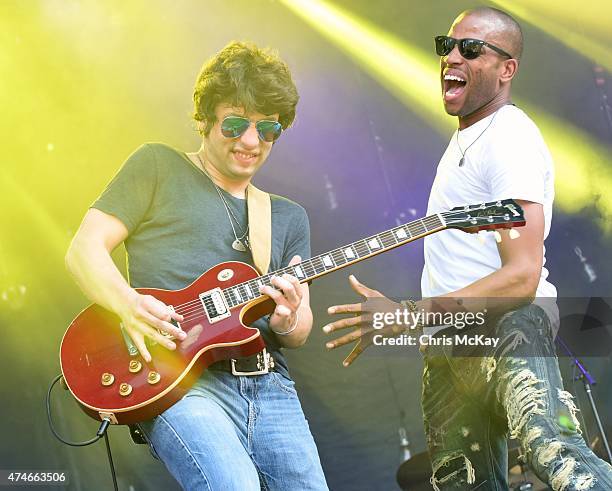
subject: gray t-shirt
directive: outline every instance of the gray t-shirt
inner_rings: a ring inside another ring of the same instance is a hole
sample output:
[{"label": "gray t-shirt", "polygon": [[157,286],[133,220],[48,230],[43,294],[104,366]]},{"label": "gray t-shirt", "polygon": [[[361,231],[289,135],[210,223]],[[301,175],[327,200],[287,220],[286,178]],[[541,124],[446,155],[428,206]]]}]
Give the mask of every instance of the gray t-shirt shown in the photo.
[{"label": "gray t-shirt", "polygon": [[[129,234],[125,242],[127,253],[129,281],[132,286],[175,290],[183,288],[191,283],[212,266],[225,261],[240,261],[253,265],[250,251],[244,252],[234,250],[231,246],[234,236],[226,210],[211,180],[183,153],[161,143],[150,143],[142,146],[131,155],[92,207],[117,217],[126,225]],[[283,197],[271,195],[272,215],[272,243],[270,272],[286,266],[296,253],[305,259],[310,257],[310,241],[308,217],[301,206]],[[282,369],[286,373],[286,362],[279,350],[280,346],[274,334],[270,332],[267,319],[258,319],[254,326],[260,329],[269,349]],[[247,223],[247,202],[221,190],[226,201],[241,225],[235,231],[240,235]]]}]

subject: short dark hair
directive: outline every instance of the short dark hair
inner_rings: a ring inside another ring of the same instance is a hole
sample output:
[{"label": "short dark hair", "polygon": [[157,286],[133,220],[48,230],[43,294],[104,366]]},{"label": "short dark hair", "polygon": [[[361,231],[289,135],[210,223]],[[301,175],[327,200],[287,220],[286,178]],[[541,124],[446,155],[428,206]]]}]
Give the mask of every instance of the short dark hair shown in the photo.
[{"label": "short dark hair", "polygon": [[477,7],[463,12],[464,15],[480,15],[485,17],[494,18],[499,21],[503,26],[503,33],[507,43],[511,54],[516,60],[520,61],[523,51],[523,34],[520,24],[508,13],[502,10],[493,7],[485,6]]},{"label": "short dark hair", "polygon": [[264,114],[279,113],[279,121],[286,130],[293,123],[299,96],[288,67],[276,54],[268,49],[262,49],[251,43],[232,41],[212,58],[204,64],[196,81],[193,94],[194,104],[193,119],[204,124],[201,133],[207,136],[216,121],[215,109],[219,103],[225,103],[244,108],[246,112],[258,112]]}]

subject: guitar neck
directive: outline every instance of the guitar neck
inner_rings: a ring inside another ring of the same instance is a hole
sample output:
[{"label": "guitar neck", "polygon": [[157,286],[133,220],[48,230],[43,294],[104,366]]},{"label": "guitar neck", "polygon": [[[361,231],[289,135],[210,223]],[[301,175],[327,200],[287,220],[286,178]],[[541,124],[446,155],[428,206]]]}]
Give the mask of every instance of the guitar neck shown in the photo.
[{"label": "guitar neck", "polygon": [[228,304],[231,308],[263,296],[259,292],[259,286],[271,285],[270,281],[273,276],[280,276],[286,273],[296,277],[301,283],[308,282],[325,275],[421,238],[432,233],[448,228],[443,214],[435,214],[424,218],[415,220],[374,235],[343,246],[303,261],[297,265],[289,266],[237,285],[227,288],[223,291]]}]

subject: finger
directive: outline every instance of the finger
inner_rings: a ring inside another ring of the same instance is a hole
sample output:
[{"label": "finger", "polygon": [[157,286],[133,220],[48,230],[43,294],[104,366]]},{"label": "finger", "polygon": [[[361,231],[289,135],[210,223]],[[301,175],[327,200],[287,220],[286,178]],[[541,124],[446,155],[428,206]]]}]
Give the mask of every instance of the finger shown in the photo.
[{"label": "finger", "polygon": [[361,340],[357,343],[349,354],[343,361],[343,366],[346,367],[350,366],[357,357],[360,356],[363,351],[368,347],[370,343],[367,343]]},{"label": "finger", "polygon": [[143,315],[143,319],[146,323],[155,328],[159,329],[180,339],[185,339],[186,333],[181,329],[168,322],[162,320],[147,312]]},{"label": "finger", "polygon": [[324,326],[322,329],[325,333],[330,333],[342,329],[350,328],[359,326],[363,321],[362,316],[357,316],[355,317],[351,317],[339,320]]},{"label": "finger", "polygon": [[290,261],[289,260],[289,265],[292,266],[300,263],[301,261],[301,257],[298,255],[294,255]]},{"label": "finger", "polygon": [[278,286],[282,291],[284,296],[287,300],[292,306],[296,307],[300,304],[301,300],[301,290],[298,283],[298,291],[294,284],[288,279],[289,275],[286,274],[281,277],[277,277],[276,280],[275,286]]},{"label": "finger", "polygon": [[184,316],[178,313],[172,309],[170,309],[170,315],[172,319],[178,322],[180,322],[184,321]]},{"label": "finger", "polygon": [[365,297],[371,297],[382,296],[378,291],[370,288],[359,282],[354,275],[349,275],[349,281],[350,285],[355,292]]},{"label": "finger", "polygon": [[287,281],[289,281],[298,293],[301,299],[302,294],[302,290],[301,285],[299,279],[292,275],[286,273],[281,277]]},{"label": "finger", "polygon": [[327,343],[326,346],[330,349],[334,349],[341,346],[348,344],[360,339],[365,336],[368,335],[371,330],[367,328],[359,328],[341,337]]},{"label": "finger", "polygon": [[284,297],[282,293],[274,288],[268,285],[265,285],[260,287],[260,293],[261,293],[268,296],[274,300],[277,304],[282,301]]},{"label": "finger", "polygon": [[292,313],[291,309],[284,305],[277,305],[274,311],[274,313],[283,318],[288,318]]},{"label": "finger", "polygon": [[361,313],[363,306],[361,302],[356,304],[348,304],[332,306],[328,307],[328,314],[332,315],[332,314],[355,313]]},{"label": "finger", "polygon": [[176,344],[171,340],[166,337],[158,331],[147,324],[143,323],[138,323],[135,327],[140,330],[140,332],[150,339],[167,348],[168,349],[172,350],[176,349]]},{"label": "finger", "polygon": [[146,346],[144,335],[136,329],[131,328],[126,326],[126,331],[133,342],[136,346],[139,352],[143,358],[146,362],[151,362],[152,358]]},{"label": "finger", "polygon": [[167,321],[171,320],[171,309],[165,304],[156,298],[151,295],[145,295],[143,301],[142,305],[143,309],[158,318]]}]

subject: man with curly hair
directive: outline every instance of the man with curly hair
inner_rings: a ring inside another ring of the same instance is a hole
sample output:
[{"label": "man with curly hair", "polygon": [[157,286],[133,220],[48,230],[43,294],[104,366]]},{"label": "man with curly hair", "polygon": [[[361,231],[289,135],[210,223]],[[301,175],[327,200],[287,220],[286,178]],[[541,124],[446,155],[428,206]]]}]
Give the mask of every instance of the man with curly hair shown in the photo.
[{"label": "man with curly hair", "polygon": [[[147,143],[135,151],[87,212],[66,256],[67,266],[89,299],[118,314],[145,362],[152,361],[144,339],[148,338],[173,351],[186,335],[178,326],[184,318],[154,297],[138,293],[135,288],[144,287],[174,290],[185,288],[209,268],[223,261],[240,261],[252,265],[247,208],[247,190],[253,176],[265,162],[274,143],[293,122],[299,97],[287,65],[274,54],[248,43],[232,42],[204,65],[194,89],[194,117],[203,142],[197,152],[185,153],[160,143]],[[280,348],[297,348],[307,340],[312,324],[308,288],[291,275],[276,276],[259,290],[277,303],[273,314],[256,322],[274,364],[265,375],[252,368],[252,358],[217,362],[208,368],[184,398],[155,418],[139,425],[155,454],[185,490],[327,490],[317,450]],[[285,198],[271,194],[271,272],[310,256],[308,217],[301,206]],[[129,283],[124,279],[109,254],[123,241],[129,257]]]}]

